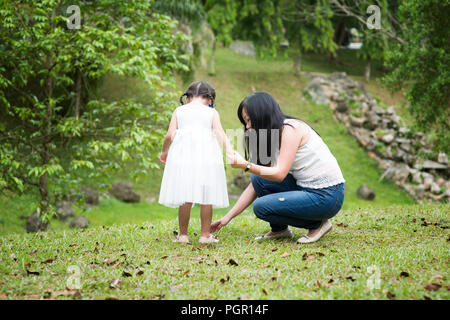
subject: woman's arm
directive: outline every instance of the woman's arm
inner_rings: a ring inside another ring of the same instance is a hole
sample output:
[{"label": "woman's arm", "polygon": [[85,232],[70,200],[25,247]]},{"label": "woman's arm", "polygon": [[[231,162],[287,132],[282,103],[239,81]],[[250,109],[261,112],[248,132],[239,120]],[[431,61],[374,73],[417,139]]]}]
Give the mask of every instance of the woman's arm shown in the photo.
[{"label": "woman's arm", "polygon": [[252,184],[251,182],[243,192],[236,203],[228,213],[222,218],[218,220],[211,224],[210,232],[215,232],[220,230],[224,226],[228,224],[231,220],[242,212],[255,200],[257,196]]},{"label": "woman's arm", "polygon": [[227,152],[231,151],[232,147],[227,136],[226,135],[221,125],[219,113],[215,110],[214,111],[212,126],[213,130],[220,143],[221,147]]},{"label": "woman's arm", "polygon": [[[301,129],[286,125],[283,129],[280,150],[276,166],[268,167],[252,164],[249,172],[269,180],[280,182],[284,180],[293,164],[295,157],[302,135]],[[248,162],[235,151],[227,153],[227,158],[232,167],[235,168],[245,169]]]},{"label": "woman's arm", "polygon": [[175,110],[172,115],[168,130],[164,138],[162,149],[160,157],[160,160],[165,164],[166,160],[169,148],[172,142],[175,135],[177,129],[177,125],[176,110]]}]

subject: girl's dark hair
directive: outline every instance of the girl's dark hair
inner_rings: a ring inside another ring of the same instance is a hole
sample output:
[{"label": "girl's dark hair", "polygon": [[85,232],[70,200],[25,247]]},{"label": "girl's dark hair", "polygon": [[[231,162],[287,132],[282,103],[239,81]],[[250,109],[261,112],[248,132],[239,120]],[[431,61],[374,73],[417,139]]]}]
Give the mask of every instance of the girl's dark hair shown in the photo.
[{"label": "girl's dark hair", "polygon": [[[277,154],[279,150],[272,150],[272,135],[274,132],[270,129],[278,129],[279,138],[278,143],[280,147],[283,127],[285,119],[296,119],[305,122],[301,119],[286,115],[280,109],[279,105],[271,95],[265,92],[257,92],[245,98],[240,104],[237,112],[239,120],[244,126],[244,140],[245,158],[260,165],[267,166],[271,166],[276,159]],[[251,122],[251,130],[255,130],[256,136],[256,142],[250,150],[248,129],[242,115],[242,111],[244,108]],[[267,135],[266,141],[267,145],[267,156],[271,160],[267,163],[262,163],[259,152],[261,137],[263,133]]]},{"label": "girl's dark hair", "polygon": [[180,100],[180,104],[182,105],[184,104],[183,99],[184,95],[188,98],[190,98],[200,96],[204,98],[211,99],[211,103],[212,102],[210,106],[213,106],[216,95],[214,87],[209,83],[205,81],[197,81],[192,83],[191,83],[186,91],[181,95]]}]

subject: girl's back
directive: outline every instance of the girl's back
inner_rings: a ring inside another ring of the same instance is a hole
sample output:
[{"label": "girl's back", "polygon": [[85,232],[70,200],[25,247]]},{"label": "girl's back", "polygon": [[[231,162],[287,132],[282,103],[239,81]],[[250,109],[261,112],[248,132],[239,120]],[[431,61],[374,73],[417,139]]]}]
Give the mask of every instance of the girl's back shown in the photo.
[{"label": "girl's back", "polygon": [[181,106],[176,109],[177,122],[178,130],[181,130],[189,128],[204,129],[212,130],[212,120],[214,112],[214,109],[199,103],[190,103],[185,105]]}]

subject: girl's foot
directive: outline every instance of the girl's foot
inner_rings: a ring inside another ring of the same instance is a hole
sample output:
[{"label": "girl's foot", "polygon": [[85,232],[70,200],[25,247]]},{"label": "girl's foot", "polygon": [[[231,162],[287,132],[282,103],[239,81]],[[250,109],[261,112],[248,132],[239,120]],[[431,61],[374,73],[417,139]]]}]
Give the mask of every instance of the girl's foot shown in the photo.
[{"label": "girl's foot", "polygon": [[210,233],[209,237],[205,237],[201,236],[199,239],[199,243],[206,244],[213,243],[215,243],[219,242],[218,238],[214,236],[211,234]]},{"label": "girl's foot", "polygon": [[307,243],[311,243],[316,241],[320,239],[321,237],[327,233],[332,230],[332,226],[328,219],[323,221],[319,228],[310,230],[308,234],[303,236],[296,241],[299,243],[303,243],[303,244]]},{"label": "girl's foot", "polygon": [[190,243],[189,240],[188,235],[180,235],[176,237],[173,241],[173,242],[186,243]]},{"label": "girl's foot", "polygon": [[256,240],[277,239],[282,238],[289,238],[293,236],[292,231],[291,231],[288,226],[286,229],[278,232],[269,231],[269,232],[262,236],[259,236],[254,239]]}]

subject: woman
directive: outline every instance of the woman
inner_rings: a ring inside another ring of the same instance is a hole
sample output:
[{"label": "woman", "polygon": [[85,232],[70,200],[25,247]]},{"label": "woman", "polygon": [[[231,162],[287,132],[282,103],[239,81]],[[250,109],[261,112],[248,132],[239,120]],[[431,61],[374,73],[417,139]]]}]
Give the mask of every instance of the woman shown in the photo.
[{"label": "woman", "polygon": [[[246,131],[246,159],[249,155],[252,161],[247,161],[235,151],[227,153],[227,159],[233,168],[239,168],[251,173],[251,182],[230,211],[222,218],[211,225],[211,232],[216,232],[226,225],[252,203],[255,216],[270,223],[271,230],[258,239],[268,239],[292,237],[290,226],[309,229],[309,233],[299,238],[298,243],[308,243],[315,242],[332,229],[329,219],[336,215],[342,206],[344,198],[344,179],[337,161],[319,135],[307,124],[303,121],[283,114],[277,102],[268,93],[256,92],[243,100],[238,109],[238,116]],[[267,157],[260,150],[265,137],[266,141]],[[278,140],[279,148],[272,145]]]}]

